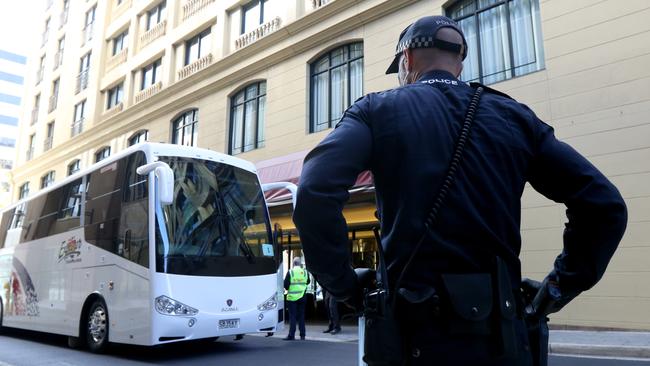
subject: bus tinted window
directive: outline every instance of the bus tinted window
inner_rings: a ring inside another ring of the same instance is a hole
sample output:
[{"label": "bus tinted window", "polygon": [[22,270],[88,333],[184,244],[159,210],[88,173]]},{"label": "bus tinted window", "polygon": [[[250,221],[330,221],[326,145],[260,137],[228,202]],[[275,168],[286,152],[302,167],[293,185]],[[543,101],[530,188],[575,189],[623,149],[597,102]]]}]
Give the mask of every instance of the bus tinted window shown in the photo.
[{"label": "bus tinted window", "polygon": [[143,152],[138,152],[92,172],[89,176],[85,210],[85,240],[92,244],[144,266],[148,266],[148,220],[147,177],[137,175],[136,168],[146,163],[146,158]]}]

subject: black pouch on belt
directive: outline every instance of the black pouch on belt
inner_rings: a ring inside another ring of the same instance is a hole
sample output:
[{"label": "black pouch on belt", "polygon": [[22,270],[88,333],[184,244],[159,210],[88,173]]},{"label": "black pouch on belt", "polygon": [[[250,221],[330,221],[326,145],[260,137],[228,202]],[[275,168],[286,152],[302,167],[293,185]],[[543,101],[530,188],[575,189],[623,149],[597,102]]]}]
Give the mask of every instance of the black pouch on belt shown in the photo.
[{"label": "black pouch on belt", "polygon": [[492,334],[491,316],[494,302],[493,298],[492,281],[490,273],[471,273],[469,274],[442,274],[441,277],[445,290],[447,299],[443,303],[443,311],[446,313],[449,327],[449,333],[452,335],[467,335],[484,336]]},{"label": "black pouch on belt", "polygon": [[506,264],[500,257],[496,257],[496,284],[495,305],[498,315],[495,320],[498,333],[500,352],[499,356],[506,358],[511,358],[517,356],[517,344],[518,344],[514,321],[517,313],[516,305],[512,285]]}]

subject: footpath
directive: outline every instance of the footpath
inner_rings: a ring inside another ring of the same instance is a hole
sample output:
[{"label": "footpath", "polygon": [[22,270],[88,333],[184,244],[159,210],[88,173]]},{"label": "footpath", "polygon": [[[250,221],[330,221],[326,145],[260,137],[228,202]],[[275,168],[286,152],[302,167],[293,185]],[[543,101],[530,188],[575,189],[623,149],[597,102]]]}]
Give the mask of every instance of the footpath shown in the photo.
[{"label": "footpath", "polygon": [[[616,331],[561,330],[550,330],[549,354],[553,354],[627,358],[637,358],[650,359],[650,332]],[[349,321],[342,323],[342,331],[335,335],[322,332],[328,327],[325,323],[308,323],[306,327],[306,340],[312,340],[334,342],[358,342],[358,329],[355,323]],[[288,323],[284,330],[275,334],[274,337],[283,338],[288,334]]]}]

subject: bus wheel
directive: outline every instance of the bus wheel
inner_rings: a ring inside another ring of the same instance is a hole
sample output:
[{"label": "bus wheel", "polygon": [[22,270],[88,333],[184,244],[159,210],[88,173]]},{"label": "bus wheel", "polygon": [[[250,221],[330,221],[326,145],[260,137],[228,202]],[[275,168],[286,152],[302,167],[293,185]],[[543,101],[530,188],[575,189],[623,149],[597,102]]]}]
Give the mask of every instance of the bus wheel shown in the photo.
[{"label": "bus wheel", "polygon": [[90,351],[94,353],[101,353],[105,351],[108,344],[109,324],[107,308],[104,301],[100,299],[96,299],[91,306],[87,314],[86,325],[86,342]]}]

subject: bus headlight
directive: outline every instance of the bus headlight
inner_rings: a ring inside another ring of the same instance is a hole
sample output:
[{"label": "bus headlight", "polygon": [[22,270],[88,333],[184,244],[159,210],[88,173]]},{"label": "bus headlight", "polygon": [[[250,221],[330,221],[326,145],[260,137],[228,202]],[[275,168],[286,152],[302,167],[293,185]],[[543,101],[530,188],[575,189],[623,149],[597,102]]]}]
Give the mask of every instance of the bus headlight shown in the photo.
[{"label": "bus headlight", "polygon": [[266,311],[276,309],[278,304],[276,299],[276,295],[274,294],[273,296],[268,299],[264,302],[258,305],[257,308],[260,311]]},{"label": "bus headlight", "polygon": [[192,316],[198,314],[198,310],[166,296],[162,295],[155,299],[155,310],[164,315],[169,315]]}]

